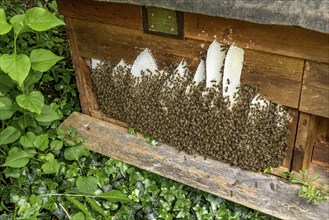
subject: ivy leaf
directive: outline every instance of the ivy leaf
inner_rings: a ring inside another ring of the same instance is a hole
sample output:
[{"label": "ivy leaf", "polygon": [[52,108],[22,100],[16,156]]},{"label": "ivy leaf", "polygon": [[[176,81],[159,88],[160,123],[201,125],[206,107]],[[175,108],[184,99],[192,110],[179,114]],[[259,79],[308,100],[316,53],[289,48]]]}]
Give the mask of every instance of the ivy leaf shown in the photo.
[{"label": "ivy leaf", "polygon": [[37,91],[34,91],[27,95],[23,94],[17,96],[16,99],[17,104],[22,108],[30,111],[31,112],[36,113],[40,115],[43,107],[44,107],[44,97],[41,92]]},{"label": "ivy leaf", "polygon": [[[12,88],[14,87],[14,84],[12,80],[7,74],[0,72],[0,96],[3,96],[7,94],[11,89]],[[1,64],[0,66],[1,68]]]},{"label": "ivy leaf", "polygon": [[55,159],[51,159],[49,160],[43,164],[41,168],[42,168],[43,172],[46,174],[52,174],[57,173],[60,167],[60,163]]},{"label": "ivy leaf", "polygon": [[77,178],[76,183],[77,188],[81,193],[88,194],[94,194],[97,189],[97,180],[96,178],[92,176],[89,176],[85,177],[81,176]]},{"label": "ivy leaf", "polygon": [[0,66],[2,70],[6,73],[21,87],[28,74],[30,70],[31,64],[29,57],[24,54],[3,54],[0,58]]},{"label": "ivy leaf", "polygon": [[58,56],[53,53],[49,50],[43,49],[33,49],[30,55],[31,65],[32,69],[41,72],[45,72],[47,71],[60,60],[64,58],[59,56]]},{"label": "ivy leaf", "polygon": [[0,35],[3,35],[7,33],[12,29],[12,25],[11,25],[6,21],[6,17],[4,9],[0,9]]},{"label": "ivy leaf", "polygon": [[22,33],[31,31],[31,29],[27,26],[24,25],[24,22],[25,14],[18,14],[20,15],[16,15],[10,19],[10,23],[11,23],[14,29],[14,31],[16,35],[17,36]]},{"label": "ivy leaf", "polygon": [[20,137],[20,143],[23,147],[28,148],[34,148],[34,144],[33,144],[36,137],[36,135],[35,134],[31,132],[27,132],[26,134]]},{"label": "ivy leaf", "polygon": [[37,115],[35,115],[35,119],[39,122],[46,123],[50,123],[56,120],[60,119],[60,118],[54,109],[53,109],[49,106],[48,105],[44,105],[41,111],[41,114]]},{"label": "ivy leaf", "polygon": [[82,156],[89,156],[90,152],[82,145],[76,145],[78,146],[73,146],[65,149],[64,154],[64,158],[67,160],[77,160]]},{"label": "ivy leaf", "polygon": [[130,202],[130,200],[126,195],[119,191],[113,190],[111,191],[105,192],[98,195],[97,196],[97,197],[108,200],[108,201],[113,202],[117,202],[126,203]]},{"label": "ivy leaf", "polygon": [[85,214],[84,216],[83,212],[79,212],[75,214],[71,217],[71,220],[85,220]]},{"label": "ivy leaf", "polygon": [[43,151],[48,148],[49,141],[48,136],[48,134],[42,134],[38,136],[37,136],[33,142],[34,146],[41,151]]},{"label": "ivy leaf", "polygon": [[0,145],[13,143],[14,142],[20,137],[21,133],[20,131],[11,126],[8,126],[8,127],[1,131],[0,136]]},{"label": "ivy leaf", "polygon": [[45,31],[57,26],[64,25],[65,25],[64,22],[57,18],[55,15],[44,9],[39,7],[35,7],[27,10],[25,15],[24,24],[28,26],[32,29],[36,31]]},{"label": "ivy leaf", "polygon": [[15,111],[13,108],[11,99],[10,99],[6,97],[0,97],[0,120],[5,120],[11,118]]},{"label": "ivy leaf", "polygon": [[55,140],[50,143],[50,148],[54,151],[60,151],[58,150],[62,149],[63,145],[63,141],[59,140]]},{"label": "ivy leaf", "polygon": [[30,154],[23,150],[17,147],[12,147],[9,151],[5,163],[1,166],[6,166],[16,168],[20,168],[25,166],[29,163],[31,156]]}]

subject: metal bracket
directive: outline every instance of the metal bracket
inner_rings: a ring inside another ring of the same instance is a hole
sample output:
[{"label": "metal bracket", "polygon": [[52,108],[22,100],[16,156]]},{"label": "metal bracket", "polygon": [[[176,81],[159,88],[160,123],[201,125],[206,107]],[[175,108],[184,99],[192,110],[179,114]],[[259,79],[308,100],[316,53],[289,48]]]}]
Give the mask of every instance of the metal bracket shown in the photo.
[{"label": "metal bracket", "polygon": [[159,8],[141,6],[143,21],[143,29],[145,33],[148,33],[158,35],[175,38],[180,39],[184,39],[184,31],[183,29],[184,23],[183,21],[184,17],[182,12]]}]

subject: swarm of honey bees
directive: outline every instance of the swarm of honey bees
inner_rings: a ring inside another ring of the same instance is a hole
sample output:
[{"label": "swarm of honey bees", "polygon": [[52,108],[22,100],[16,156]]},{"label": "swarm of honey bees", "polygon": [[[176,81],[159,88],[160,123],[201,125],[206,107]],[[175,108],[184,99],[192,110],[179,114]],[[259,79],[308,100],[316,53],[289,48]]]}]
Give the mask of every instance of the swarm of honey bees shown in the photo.
[{"label": "swarm of honey bees", "polygon": [[225,162],[248,170],[259,171],[269,167],[278,167],[287,153],[288,114],[286,109],[280,105],[274,104],[258,94],[258,87],[254,85],[247,85],[240,81],[241,70],[243,65],[243,50],[233,46],[229,47],[221,45],[215,41],[209,47],[206,60],[201,60],[195,75],[191,72],[184,60],[175,68],[169,66],[159,71],[150,51],[146,49],[141,53],[132,66],[127,64],[122,60],[119,64],[115,65],[108,61],[101,62],[91,73],[93,88],[100,110],[109,117],[125,122],[138,131],[161,142],[166,143],[182,151],[192,154],[197,154]]}]

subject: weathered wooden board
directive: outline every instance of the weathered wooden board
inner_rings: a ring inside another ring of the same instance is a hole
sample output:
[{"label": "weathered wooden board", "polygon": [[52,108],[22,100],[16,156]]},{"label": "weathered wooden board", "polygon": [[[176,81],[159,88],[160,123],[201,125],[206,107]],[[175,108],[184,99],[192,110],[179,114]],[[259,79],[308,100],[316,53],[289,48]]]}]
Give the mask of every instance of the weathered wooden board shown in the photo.
[{"label": "weathered wooden board", "polygon": [[328,89],[313,87],[314,86],[303,85],[302,88],[300,104],[299,109],[300,111],[312,114],[318,115],[324,117],[329,118],[329,91]]},{"label": "weathered wooden board", "polygon": [[142,30],[142,20],[140,8],[139,6],[128,4],[117,4],[111,3],[101,2],[90,0],[76,0],[72,1],[64,0],[57,0],[59,12],[66,17],[76,18],[84,20],[89,20],[97,22],[107,23],[120,26],[136,29]]},{"label": "weathered wooden board", "polygon": [[329,34],[326,34],[308,30],[299,27],[272,25],[264,25],[243,21],[195,14],[185,13],[184,21],[185,23],[185,38],[204,40],[210,42],[216,39],[221,42],[228,44],[234,44],[243,48],[249,48],[270,53],[280,54],[282,55],[317,61],[322,62],[329,63]]},{"label": "weathered wooden board", "polygon": [[[199,41],[193,40],[185,40],[169,39],[164,37],[144,34],[140,31],[101,23],[72,19],[73,25],[80,54],[84,57],[101,59],[110,58],[111,61],[118,62],[123,58],[127,62],[132,64],[140,52],[145,48],[151,49],[161,69],[163,63],[172,64],[178,64],[182,58],[187,59],[191,64],[192,69],[196,67],[199,61],[200,51],[204,51],[209,45]],[[244,69],[242,78],[248,82],[253,83],[259,83],[261,93],[273,101],[297,109],[300,95],[300,87],[303,69],[303,60],[275,55],[265,54],[261,52],[246,50],[245,54],[246,64]]]},{"label": "weathered wooden board", "polygon": [[305,69],[303,79],[303,84],[319,88],[323,88],[324,89],[329,90],[329,64],[319,63],[310,61],[306,61],[305,64]]},{"label": "weathered wooden board", "polygon": [[317,116],[304,113],[301,112],[299,116],[296,139],[295,144],[294,154],[292,166],[292,170],[296,171],[308,169],[309,164],[311,163],[311,159],[313,150],[313,147],[316,141],[317,135],[317,130],[316,132],[317,124]]},{"label": "weathered wooden board", "polygon": [[90,114],[91,109],[97,109],[97,103],[93,93],[91,84],[90,71],[84,59],[81,57],[80,52],[76,43],[76,34],[73,30],[72,24],[72,20],[70,18],[66,18],[65,20],[66,24],[66,28],[70,42],[71,46],[71,55],[73,63],[75,68],[76,76],[76,80],[77,86],[79,93],[80,102],[82,110],[85,114]]},{"label": "weathered wooden board", "polygon": [[278,177],[247,171],[210,159],[204,160],[203,157],[193,157],[164,144],[154,147],[149,146],[142,136],[135,137],[129,134],[127,129],[89,116],[78,113],[73,113],[70,117],[65,120],[61,127],[62,129],[73,127],[77,129],[78,134],[82,136],[86,141],[86,147],[92,150],[149,171],[191,186],[260,211],[283,219],[329,219],[329,200],[319,206],[313,206],[297,196],[299,186],[290,184]]},{"label": "weathered wooden board", "polygon": [[328,168],[329,168],[329,142],[324,142],[326,141],[321,140],[320,141],[319,138],[314,147],[312,158],[312,163]]},{"label": "weathered wooden board", "polygon": [[[324,189],[324,190],[328,191],[329,177],[329,170],[328,168],[311,163],[309,167],[308,171],[310,175],[310,177],[314,177],[317,174],[319,174],[319,176],[312,184],[317,187],[320,188]],[[327,211],[328,215],[329,213],[328,209]]]}]

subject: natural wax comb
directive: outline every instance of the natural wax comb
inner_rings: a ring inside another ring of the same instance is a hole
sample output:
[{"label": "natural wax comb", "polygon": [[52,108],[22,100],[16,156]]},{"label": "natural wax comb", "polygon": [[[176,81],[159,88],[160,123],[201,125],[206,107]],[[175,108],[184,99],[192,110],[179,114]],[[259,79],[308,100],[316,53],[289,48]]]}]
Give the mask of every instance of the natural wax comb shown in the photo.
[{"label": "natural wax comb", "polygon": [[[195,85],[197,85],[201,83],[202,81],[206,79],[206,78],[205,61],[201,60],[197,68],[196,72],[194,76],[192,84],[193,83],[195,83]],[[191,89],[191,85],[189,85],[186,90],[186,94],[189,94]]]},{"label": "natural wax comb", "polygon": [[97,59],[91,59],[91,68],[94,69],[101,63],[101,61]]},{"label": "natural wax comb", "polygon": [[208,52],[207,50],[206,67],[206,87],[208,88],[212,87],[212,86],[214,82],[217,86],[220,82],[221,84],[222,77],[221,68],[222,70],[224,60],[225,58],[225,47],[216,41],[214,41],[209,47]]},{"label": "natural wax comb", "polygon": [[134,62],[133,66],[132,64],[131,72],[134,77],[140,77],[143,75],[140,73],[144,72],[147,76],[148,71],[149,71],[154,73],[158,68],[156,63],[150,50],[146,48],[145,50],[140,53]]},{"label": "natural wax comb", "polygon": [[237,92],[238,92],[238,88],[240,85],[241,72],[243,67],[244,55],[244,50],[235,46],[230,46],[225,59],[224,70],[222,86],[222,93],[224,98],[228,96],[230,103],[230,108],[232,108],[235,103],[235,99],[234,97]]},{"label": "natural wax comb", "polygon": [[131,65],[126,64],[124,60],[122,58],[119,63],[113,68],[113,74],[116,74],[119,69],[124,69],[129,68],[127,69],[131,68]]},{"label": "natural wax comb", "polygon": [[166,81],[164,87],[164,89],[168,88],[172,89],[174,85],[174,81],[185,76],[185,75],[188,70],[187,63],[188,62],[184,59],[183,58],[177,67],[174,71],[173,75],[169,76],[169,77]]}]

